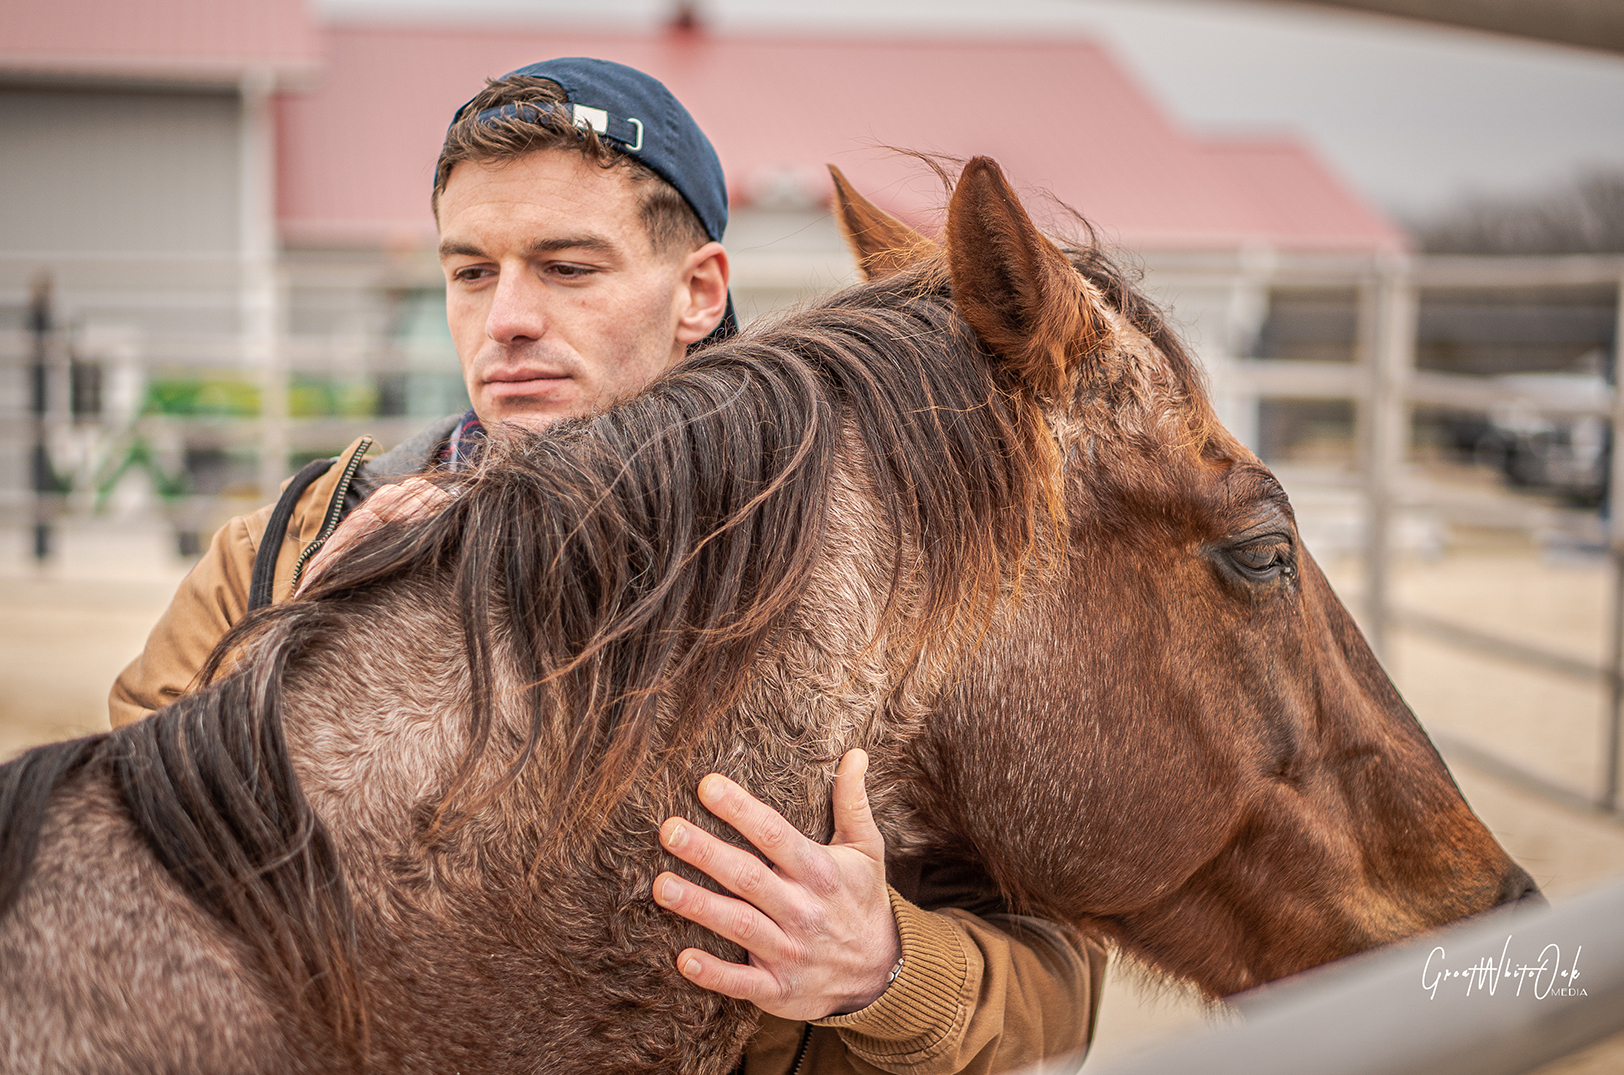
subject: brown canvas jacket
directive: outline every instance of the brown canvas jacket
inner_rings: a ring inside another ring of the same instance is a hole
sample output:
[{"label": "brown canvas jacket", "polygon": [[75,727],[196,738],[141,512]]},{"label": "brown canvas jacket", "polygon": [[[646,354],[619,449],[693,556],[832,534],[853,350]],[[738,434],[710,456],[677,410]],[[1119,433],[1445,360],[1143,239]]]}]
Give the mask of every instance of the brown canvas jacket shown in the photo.
[{"label": "brown canvas jacket", "polygon": [[[869,1075],[876,1072],[921,1075],[998,1072],[1085,1049],[1094,1029],[1106,959],[1102,949],[1069,930],[1034,918],[999,913],[984,878],[953,886],[899,878],[915,903],[893,888],[891,896],[905,960],[900,974],[879,1000],[861,1011],[805,1024],[765,1016],[744,1057],[744,1075]],[[182,584],[139,655],[116,680],[109,697],[111,723],[116,727],[141,719],[189,691],[216,643],[247,611],[251,570],[273,509],[269,506],[226,523]],[[329,531],[344,466],[371,443],[362,437],[300,496],[277,555],[272,595],[277,603],[293,596],[295,567]],[[454,415],[359,470],[350,496],[362,498],[383,479],[419,471],[429,465],[456,420]],[[959,909],[924,910],[919,903],[934,907],[974,905],[983,915]]]}]

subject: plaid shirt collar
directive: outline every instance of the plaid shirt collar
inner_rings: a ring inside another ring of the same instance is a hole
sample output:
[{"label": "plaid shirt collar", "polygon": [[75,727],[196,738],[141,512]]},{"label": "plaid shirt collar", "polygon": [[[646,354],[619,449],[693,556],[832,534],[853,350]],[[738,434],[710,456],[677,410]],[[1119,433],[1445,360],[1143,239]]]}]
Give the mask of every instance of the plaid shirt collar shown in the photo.
[{"label": "plaid shirt collar", "polygon": [[439,453],[438,462],[440,466],[455,471],[470,469],[477,461],[485,442],[485,428],[471,408],[455,426]]}]

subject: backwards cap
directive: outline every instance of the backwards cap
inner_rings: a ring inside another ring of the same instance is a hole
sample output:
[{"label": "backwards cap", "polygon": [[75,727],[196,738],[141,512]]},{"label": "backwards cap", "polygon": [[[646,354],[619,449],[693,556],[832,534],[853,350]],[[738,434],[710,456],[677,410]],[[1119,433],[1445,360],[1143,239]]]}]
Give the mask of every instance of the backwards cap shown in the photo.
[{"label": "backwards cap", "polygon": [[[720,242],[728,221],[727,191],[722,167],[713,146],[684,107],[659,81],[626,65],[592,58],[574,57],[544,61],[518,68],[503,77],[528,76],[549,79],[561,87],[568,103],[564,107],[543,102],[509,104],[480,111],[473,119],[478,124],[502,117],[523,118],[569,107],[569,120],[578,128],[590,128],[625,154],[649,167],[685,199],[710,239]],[[739,330],[730,292],[723,319],[702,344],[728,338]],[[452,126],[462,119],[472,99],[454,113]]]},{"label": "backwards cap", "polygon": [[[528,76],[550,79],[563,89],[568,105],[551,105],[543,102],[510,104],[483,110],[474,119],[478,124],[500,118],[527,118],[567,106],[569,120],[577,127],[591,129],[621,152],[651,168],[686,200],[710,239],[720,241],[728,220],[727,192],[722,168],[714,148],[683,105],[657,80],[631,67],[599,59],[574,57],[549,60],[518,68],[503,77]],[[458,109],[451,123],[461,121],[472,100]]]}]

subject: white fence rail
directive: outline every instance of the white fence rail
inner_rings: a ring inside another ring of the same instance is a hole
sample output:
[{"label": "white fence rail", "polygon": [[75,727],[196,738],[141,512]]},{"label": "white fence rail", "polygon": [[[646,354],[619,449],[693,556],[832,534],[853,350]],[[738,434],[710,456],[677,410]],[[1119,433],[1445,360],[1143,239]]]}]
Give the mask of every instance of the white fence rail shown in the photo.
[{"label": "white fence rail", "polygon": [[[173,525],[184,549],[226,518],[272,498],[299,455],[333,452],[362,432],[396,443],[455,406],[460,384],[454,355],[416,357],[416,342],[393,334],[400,297],[434,284],[421,273],[342,265],[336,270],[321,259],[252,265],[237,254],[10,252],[0,256],[0,507],[15,524],[31,526],[36,558],[51,559],[62,525],[108,508],[108,479],[126,473],[133,458],[150,474],[152,493],[142,513],[153,526]],[[296,286],[315,298],[318,325],[297,325],[287,297]],[[188,384],[205,394],[196,405],[171,398]],[[446,407],[422,409],[445,396]],[[370,412],[387,396],[384,414]],[[140,481],[123,489],[136,496]]]},{"label": "white fence rail", "polygon": [[[1192,1034],[1136,1055],[1080,1068],[1085,1075],[1518,1075],[1624,1031],[1624,880],[1549,908],[1501,911],[1406,944],[1338,963],[1237,1000],[1238,1019],[1221,1028]],[[1045,1075],[1068,1075],[1079,1070],[1076,1062],[1048,1066]]]},{"label": "white fence rail", "polygon": [[[1624,395],[1610,387],[1600,395],[1576,393],[1559,385],[1416,370],[1417,313],[1421,292],[1518,290],[1568,287],[1612,287],[1619,296],[1613,367],[1624,365],[1624,257],[1535,258],[1395,257],[1361,267],[1345,265],[1328,274],[1324,261],[1275,261],[1265,285],[1353,283],[1359,294],[1357,360],[1350,363],[1255,359],[1228,362],[1223,368],[1230,397],[1351,400],[1358,414],[1364,509],[1364,625],[1378,656],[1389,656],[1392,630],[1400,626],[1453,646],[1571,677],[1603,681],[1608,698],[1602,714],[1602,780],[1589,799],[1596,807],[1615,814],[1620,811],[1621,750],[1624,746],[1624,510]],[[1614,568],[1607,658],[1603,667],[1396,606],[1392,592],[1394,522],[1400,508],[1417,500],[1406,475],[1412,410],[1418,404],[1475,412],[1515,406],[1550,416],[1592,415],[1605,418],[1614,430],[1605,538]],[[1537,789],[1548,782],[1525,773],[1527,784]]]},{"label": "white fence rail", "polygon": [[[1379,655],[1387,655],[1394,629],[1420,632],[1447,644],[1593,683],[1599,675],[1608,696],[1602,722],[1603,777],[1589,797],[1609,812],[1620,807],[1620,755],[1624,730],[1624,514],[1614,510],[1605,535],[1614,561],[1611,632],[1602,666],[1397,607],[1393,594],[1393,533],[1398,515],[1437,491],[1421,490],[1409,475],[1411,412],[1417,405],[1479,412],[1516,406],[1547,416],[1593,416],[1624,429],[1624,396],[1611,390],[1585,395],[1535,380],[1474,377],[1416,369],[1417,322],[1421,296],[1460,290],[1476,292],[1538,288],[1610,288],[1624,294],[1624,257],[1474,258],[1398,256],[1378,259],[1270,255],[1227,264],[1196,258],[1179,270],[1195,279],[1231,281],[1237,294],[1266,295],[1272,289],[1332,287],[1358,294],[1357,336],[1352,363],[1232,358],[1214,364],[1215,390],[1230,401],[1293,399],[1351,400],[1357,415],[1364,544],[1364,624]],[[287,323],[288,266],[237,256],[74,255],[0,252],[0,268],[14,276],[35,264],[70,268],[86,285],[67,304],[94,302],[147,325],[139,345],[145,362],[235,372],[258,387],[261,402],[254,418],[158,417],[131,421],[131,429],[173,442],[197,435],[219,445],[252,449],[259,460],[257,478],[262,498],[273,492],[293,451],[330,449],[362,428],[387,440],[414,427],[413,419],[294,418],[289,408],[289,375],[343,365],[380,341],[289,334]],[[23,470],[42,445],[61,440],[76,421],[70,410],[69,334],[61,317],[49,333],[0,328],[0,363],[46,381],[45,407],[31,410],[25,398],[5,423],[11,456]],[[1477,522],[1496,512],[1499,521],[1535,528],[1561,516],[1549,505],[1470,502],[1458,497],[1429,504],[1444,516]],[[59,492],[40,491],[31,477],[0,482],[0,499],[30,501],[42,528],[76,503]],[[1624,450],[1613,451],[1609,504],[1624,506]],[[198,501],[191,512],[201,517],[209,506]],[[27,300],[20,292],[7,298],[8,306]]]}]

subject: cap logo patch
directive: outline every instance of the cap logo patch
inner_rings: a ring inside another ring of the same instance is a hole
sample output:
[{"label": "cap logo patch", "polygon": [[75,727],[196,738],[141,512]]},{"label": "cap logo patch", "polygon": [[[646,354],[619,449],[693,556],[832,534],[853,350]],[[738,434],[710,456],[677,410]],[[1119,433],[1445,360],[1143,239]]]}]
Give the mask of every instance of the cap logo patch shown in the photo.
[{"label": "cap logo patch", "polygon": [[[581,130],[591,129],[601,136],[612,139],[622,144],[628,152],[639,152],[643,146],[644,123],[638,118],[612,116],[607,110],[575,103],[571,103],[573,125]],[[632,129],[635,125],[635,135]]]},{"label": "cap logo patch", "polygon": [[606,110],[591,107],[573,103],[572,108],[573,122],[576,127],[583,129],[590,129],[601,135],[606,134],[608,128],[609,116]]}]

